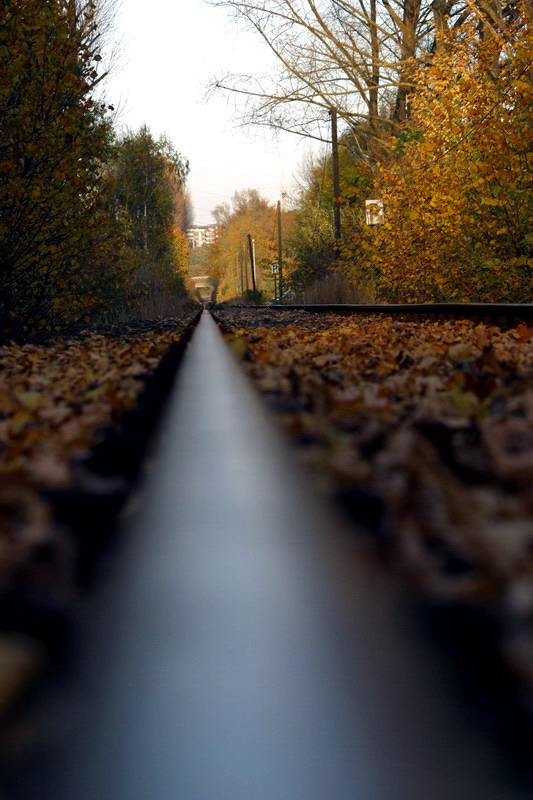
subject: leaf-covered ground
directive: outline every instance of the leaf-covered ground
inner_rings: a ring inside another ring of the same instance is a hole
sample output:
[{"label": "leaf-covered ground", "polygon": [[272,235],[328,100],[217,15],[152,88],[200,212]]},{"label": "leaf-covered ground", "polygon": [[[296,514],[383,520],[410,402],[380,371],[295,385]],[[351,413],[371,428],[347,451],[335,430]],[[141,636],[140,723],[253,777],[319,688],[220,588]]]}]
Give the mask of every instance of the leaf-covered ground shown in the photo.
[{"label": "leaf-covered ground", "polygon": [[101,436],[101,431],[111,424],[119,421],[125,411],[134,405],[146,377],[156,368],[169,345],[179,339],[189,317],[185,316],[157,325],[126,325],[97,332],[88,331],[71,340],[58,340],[46,345],[11,345],[0,349],[0,566],[0,585],[5,584],[8,573],[7,563],[15,557],[15,551],[35,543],[40,537],[49,535],[50,510],[39,496],[42,489],[73,487],[77,481],[74,456],[79,460]]},{"label": "leaf-covered ground", "polygon": [[140,392],[172,343],[178,341],[193,314],[185,314],[156,323],[140,322],[85,331],[68,340],[57,340],[45,345],[11,345],[0,348],[0,721],[30,677],[46,662],[49,640],[56,640],[58,625],[79,591],[79,561],[90,546],[82,537],[101,535],[98,521],[89,520],[89,529],[80,537],[58,517],[52,496],[63,493],[75,514],[89,515],[98,497],[112,495],[121,477],[94,474],[87,470],[87,457],[94,445],[104,440],[109,429],[120,432],[123,415],[135,405]]},{"label": "leaf-covered ground", "polygon": [[349,505],[354,516],[393,552],[420,591],[437,603],[481,609],[494,620],[506,659],[519,679],[533,687],[533,330],[523,324],[503,332],[499,327],[459,320],[414,322],[383,316],[344,317],[287,311],[270,314],[257,310],[225,310],[218,313],[232,347],[262,393],[267,397],[296,443],[301,460],[314,467],[323,485]]}]

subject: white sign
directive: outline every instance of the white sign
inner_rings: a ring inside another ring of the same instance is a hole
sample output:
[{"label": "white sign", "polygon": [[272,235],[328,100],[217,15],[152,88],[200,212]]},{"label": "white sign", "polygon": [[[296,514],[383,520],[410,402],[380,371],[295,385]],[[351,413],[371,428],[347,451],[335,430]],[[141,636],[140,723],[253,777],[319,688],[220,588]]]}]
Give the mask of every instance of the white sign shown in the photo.
[{"label": "white sign", "polygon": [[273,263],[271,265],[271,270],[273,275],[275,275],[279,274],[279,264]]},{"label": "white sign", "polygon": [[366,224],[369,225],[373,225],[382,224],[384,221],[384,206],[382,201],[375,199],[365,200]]}]

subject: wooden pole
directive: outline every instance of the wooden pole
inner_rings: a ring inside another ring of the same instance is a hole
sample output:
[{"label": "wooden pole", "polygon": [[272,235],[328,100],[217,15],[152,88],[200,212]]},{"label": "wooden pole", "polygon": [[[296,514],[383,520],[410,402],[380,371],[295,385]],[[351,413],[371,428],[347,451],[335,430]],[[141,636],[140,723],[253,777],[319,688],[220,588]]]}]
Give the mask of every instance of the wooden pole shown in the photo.
[{"label": "wooden pole", "polygon": [[257,290],[256,277],[255,256],[254,241],[249,233],[247,236],[248,240],[250,257],[251,269],[252,283],[254,294]]},{"label": "wooden pole", "polygon": [[277,201],[277,221],[278,243],[278,264],[279,268],[278,287],[279,299],[280,303],[283,303],[283,271],[282,248],[282,238],[281,215],[281,201]]},{"label": "wooden pole", "polygon": [[333,186],[333,201],[334,223],[334,258],[336,262],[340,255],[341,231],[340,198],[340,187],[339,170],[338,147],[337,120],[337,112],[333,109],[330,110],[331,118],[332,152]]},{"label": "wooden pole", "polygon": [[245,280],[245,286],[247,293],[249,290],[249,272],[247,268],[245,249],[241,248],[241,253],[244,272]]}]

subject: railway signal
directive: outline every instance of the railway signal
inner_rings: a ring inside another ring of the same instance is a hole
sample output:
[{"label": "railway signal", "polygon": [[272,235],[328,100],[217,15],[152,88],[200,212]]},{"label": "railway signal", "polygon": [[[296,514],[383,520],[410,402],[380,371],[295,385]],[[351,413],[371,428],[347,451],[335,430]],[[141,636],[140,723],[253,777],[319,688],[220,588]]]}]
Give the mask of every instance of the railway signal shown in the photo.
[{"label": "railway signal", "polygon": [[382,201],[375,199],[370,199],[365,201],[365,220],[367,225],[372,226],[383,224],[384,220],[384,205]]}]

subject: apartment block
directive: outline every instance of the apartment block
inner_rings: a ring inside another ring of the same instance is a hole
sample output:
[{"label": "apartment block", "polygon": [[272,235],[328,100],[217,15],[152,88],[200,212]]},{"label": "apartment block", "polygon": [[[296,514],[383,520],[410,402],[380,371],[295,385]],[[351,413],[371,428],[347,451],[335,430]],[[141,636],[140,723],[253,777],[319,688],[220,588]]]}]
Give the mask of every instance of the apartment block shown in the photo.
[{"label": "apartment block", "polygon": [[207,225],[200,225],[192,226],[187,229],[187,238],[189,242],[189,247],[194,248],[201,247],[205,244],[211,244],[215,242],[218,236],[218,226],[215,224],[209,224]]}]

